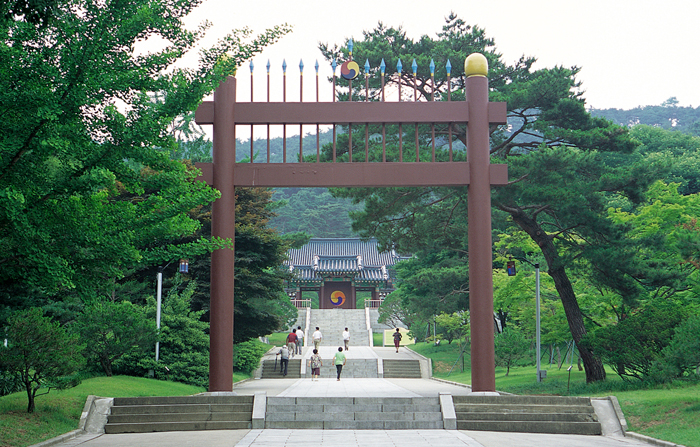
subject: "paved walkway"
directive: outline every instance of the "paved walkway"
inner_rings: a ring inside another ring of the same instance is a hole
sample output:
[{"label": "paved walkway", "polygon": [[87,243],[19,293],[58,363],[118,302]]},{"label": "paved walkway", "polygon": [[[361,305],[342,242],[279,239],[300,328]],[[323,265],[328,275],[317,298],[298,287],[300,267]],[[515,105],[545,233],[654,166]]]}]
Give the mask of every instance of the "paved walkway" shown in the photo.
[{"label": "paved walkway", "polygon": [[[98,447],[152,447],[202,446],[273,447],[342,447],[346,446],[379,447],[450,447],[454,446],[485,447],[517,446],[522,447],[562,446],[573,447],[649,447],[647,443],[629,437],[534,434],[442,430],[312,430],[265,429],[261,430],[228,430],[104,435],[86,434],[64,442],[50,444],[64,447],[73,446]],[[380,396],[384,397],[437,396],[439,392],[450,392],[454,395],[470,393],[470,388],[428,379],[346,379],[339,382],[334,379],[322,379],[316,382],[309,379],[259,379],[239,383],[234,386],[234,391],[244,396],[264,390],[268,396],[285,396],[289,397],[312,396],[349,397]]]}]

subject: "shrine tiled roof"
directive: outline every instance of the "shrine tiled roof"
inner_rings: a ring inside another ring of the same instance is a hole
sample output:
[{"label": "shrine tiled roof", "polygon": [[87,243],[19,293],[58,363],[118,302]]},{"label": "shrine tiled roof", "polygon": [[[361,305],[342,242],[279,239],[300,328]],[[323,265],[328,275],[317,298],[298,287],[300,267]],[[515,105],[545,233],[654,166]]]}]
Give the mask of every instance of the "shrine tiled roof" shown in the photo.
[{"label": "shrine tiled roof", "polygon": [[360,281],[384,281],[389,279],[390,269],[399,261],[409,257],[399,255],[394,251],[379,252],[377,240],[373,239],[366,241],[356,238],[313,238],[305,246],[299,249],[289,249],[288,254],[288,259],[285,263],[300,281],[322,281],[324,275],[328,276],[337,275],[349,275]]}]

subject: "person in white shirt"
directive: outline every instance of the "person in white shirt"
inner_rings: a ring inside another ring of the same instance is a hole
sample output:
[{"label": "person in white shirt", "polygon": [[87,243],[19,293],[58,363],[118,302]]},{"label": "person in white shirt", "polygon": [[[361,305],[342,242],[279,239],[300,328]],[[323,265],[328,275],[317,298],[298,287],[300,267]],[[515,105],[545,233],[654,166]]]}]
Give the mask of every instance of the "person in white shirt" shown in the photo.
[{"label": "person in white shirt", "polygon": [[346,327],[342,334],[343,339],[344,343],[344,348],[346,351],[350,349],[349,348],[350,335],[347,327]]},{"label": "person in white shirt", "polygon": [[312,335],[312,339],[314,344],[314,348],[318,350],[321,342],[322,340],[322,334],[317,326],[315,331]]},{"label": "person in white shirt", "polygon": [[297,354],[302,354],[303,343],[304,333],[301,328],[302,327],[298,325],[296,335],[297,333]]}]

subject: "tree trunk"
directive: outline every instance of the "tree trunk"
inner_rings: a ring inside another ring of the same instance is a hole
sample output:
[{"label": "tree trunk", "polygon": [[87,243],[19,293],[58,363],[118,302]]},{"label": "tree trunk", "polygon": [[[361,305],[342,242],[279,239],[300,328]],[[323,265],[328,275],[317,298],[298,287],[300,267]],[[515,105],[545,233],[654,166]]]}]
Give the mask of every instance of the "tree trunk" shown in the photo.
[{"label": "tree trunk", "polygon": [[501,207],[513,217],[514,222],[536,242],[540,248],[549,268],[548,273],[552,278],[563,305],[568,324],[573,338],[579,350],[586,374],[586,383],[605,380],[606,374],[601,360],[594,355],[592,351],[581,345],[580,341],[586,334],[583,317],[572,286],[565,269],[552,240],[533,218],[529,217],[521,209],[506,207]]},{"label": "tree trunk", "polygon": [[27,413],[33,413],[35,409],[35,390],[32,389],[31,383],[27,384],[25,384],[26,386],[28,401]]},{"label": "tree trunk", "polygon": [[111,363],[109,359],[107,358],[102,358],[101,357],[100,362],[107,377],[112,377],[112,372]]}]

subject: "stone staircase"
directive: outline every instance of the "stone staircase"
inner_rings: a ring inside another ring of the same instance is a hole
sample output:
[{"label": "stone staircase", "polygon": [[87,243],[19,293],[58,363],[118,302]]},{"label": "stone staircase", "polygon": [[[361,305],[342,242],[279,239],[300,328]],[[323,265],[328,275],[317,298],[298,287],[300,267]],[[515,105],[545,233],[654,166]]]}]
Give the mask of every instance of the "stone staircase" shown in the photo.
[{"label": "stone staircase", "polygon": [[391,360],[383,359],[383,378],[414,378],[421,379],[421,373],[420,362],[417,360]]},{"label": "stone staircase", "polygon": [[280,372],[281,364],[279,357],[277,360],[276,371],[275,368],[275,360],[262,360],[262,374],[261,378],[266,379],[288,378],[287,379],[301,378],[301,359],[299,358],[290,359],[287,371],[287,376],[283,376]]},{"label": "stone staircase", "polygon": [[433,429],[443,429],[443,422],[439,399],[428,397],[388,398],[352,397],[267,397],[265,429]]},{"label": "stone staircase", "polygon": [[[341,375],[341,379],[352,378],[378,378],[378,367],[376,359],[348,359],[346,364],[343,368]],[[337,376],[337,372],[332,359],[323,359],[323,365],[320,372],[320,378],[331,378],[335,379]],[[311,368],[307,367],[305,377],[311,378],[312,375]]]},{"label": "stone staircase", "polygon": [[589,397],[534,396],[500,395],[502,396],[453,396],[456,418],[457,429],[466,430],[562,434],[601,435],[601,427]]},{"label": "stone staircase", "polygon": [[213,430],[250,429],[252,422],[253,396],[178,396],[176,397],[154,397],[114,398],[113,405],[105,426],[105,434],[130,433],[140,433],[174,431]]},{"label": "stone staircase", "polygon": [[[370,346],[369,334],[367,328],[364,309],[312,309],[309,326],[309,338],[318,326],[323,336],[322,346],[330,346],[339,347],[344,346],[342,338],[342,333],[345,327],[348,327],[350,334],[350,347],[355,346]],[[310,337],[308,340],[308,346],[314,346]]]}]

